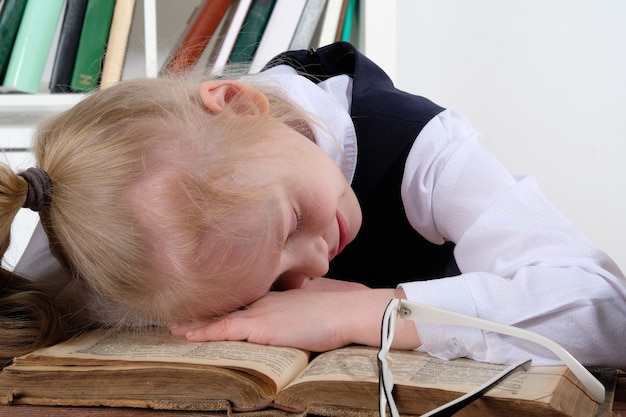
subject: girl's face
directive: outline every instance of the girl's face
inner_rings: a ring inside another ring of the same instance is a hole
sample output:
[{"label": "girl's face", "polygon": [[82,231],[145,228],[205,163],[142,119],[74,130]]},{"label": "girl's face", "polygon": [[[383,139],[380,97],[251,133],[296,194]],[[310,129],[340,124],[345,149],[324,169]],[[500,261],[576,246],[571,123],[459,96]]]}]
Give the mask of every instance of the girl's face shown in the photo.
[{"label": "girl's face", "polygon": [[[276,234],[272,237],[278,244],[278,249],[267,254],[266,261],[260,268],[244,276],[233,278],[232,286],[233,294],[218,307],[227,311],[249,304],[265,295],[271,289],[287,289],[298,288],[306,279],[323,276],[328,272],[330,260],[340,253],[346,245],[354,239],[361,225],[362,215],[358,201],[351,187],[336,164],[313,142],[286,126],[264,145],[278,151],[265,150],[268,155],[246,163],[244,169],[248,177],[265,184],[272,184],[278,196],[274,213],[278,227],[270,233]],[[234,263],[246,256],[245,250],[235,249],[226,263]]]}]

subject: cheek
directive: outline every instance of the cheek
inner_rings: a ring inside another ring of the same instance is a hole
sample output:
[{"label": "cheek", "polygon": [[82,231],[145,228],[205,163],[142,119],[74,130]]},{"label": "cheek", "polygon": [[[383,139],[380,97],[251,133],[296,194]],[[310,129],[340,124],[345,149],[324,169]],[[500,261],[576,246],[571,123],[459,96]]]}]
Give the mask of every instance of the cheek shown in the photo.
[{"label": "cheek", "polygon": [[205,305],[204,314],[205,318],[218,318],[228,313],[248,306],[268,293],[268,289],[264,290],[260,288],[252,288],[244,283],[240,283],[234,287],[230,286],[228,289],[222,288],[218,291],[222,294],[216,298],[214,295],[208,297]]},{"label": "cheek", "polygon": [[254,271],[247,273],[245,277],[232,277],[230,286],[231,290],[230,299],[234,302],[231,305],[231,310],[237,309],[250,304],[265,296],[272,288],[278,274],[275,260],[269,262],[259,267]]},{"label": "cheek", "polygon": [[206,272],[204,286],[206,290],[202,292],[215,302],[204,310],[209,313],[216,312],[223,314],[251,304],[268,293],[277,276],[280,257],[276,250],[266,248],[262,245],[251,239],[237,243],[208,240],[212,243],[206,245],[207,253],[211,254],[203,261],[203,267]]},{"label": "cheek", "polygon": [[238,308],[249,305],[266,295],[270,291],[270,286],[266,286],[262,281],[255,281],[248,284],[250,285],[240,285],[239,290],[235,290],[236,296],[235,298],[239,300],[239,305],[236,307]]}]

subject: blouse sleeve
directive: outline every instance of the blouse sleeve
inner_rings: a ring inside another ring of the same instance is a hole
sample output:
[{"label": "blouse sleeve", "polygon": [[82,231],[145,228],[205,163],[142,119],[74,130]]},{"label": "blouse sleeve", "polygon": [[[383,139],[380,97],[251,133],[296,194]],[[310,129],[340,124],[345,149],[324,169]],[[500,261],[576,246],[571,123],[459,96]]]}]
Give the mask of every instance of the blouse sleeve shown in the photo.
[{"label": "blouse sleeve", "polygon": [[[530,177],[513,177],[497,160],[478,144],[479,135],[463,117],[447,109],[428,124],[418,137],[407,161],[403,182],[402,195],[409,222],[426,238],[438,244],[446,240],[456,242],[455,257],[462,274],[458,276],[401,285],[410,300],[534,331],[555,340],[586,365],[621,367],[626,366],[623,348],[626,344],[626,280],[614,262],[568,222],[541,192],[535,180]],[[423,344],[422,349],[435,356],[451,359],[463,356],[485,361],[507,363],[520,359],[532,358],[536,366],[559,363],[549,351],[531,343],[479,330],[422,324],[417,326]]]}]

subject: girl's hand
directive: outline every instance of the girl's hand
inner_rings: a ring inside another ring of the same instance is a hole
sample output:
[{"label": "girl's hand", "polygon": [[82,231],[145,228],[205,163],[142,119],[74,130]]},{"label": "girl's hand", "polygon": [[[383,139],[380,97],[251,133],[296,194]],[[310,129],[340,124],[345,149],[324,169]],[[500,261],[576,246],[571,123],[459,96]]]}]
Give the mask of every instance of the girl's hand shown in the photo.
[{"label": "girl's hand", "polygon": [[[279,292],[271,292],[244,309],[235,311],[215,321],[170,326],[170,330],[174,335],[184,336],[191,341],[246,340],[250,342],[269,345],[288,346],[314,351],[326,351],[354,343],[376,346],[380,344],[380,331],[383,312],[391,298],[402,298],[404,294],[401,290],[385,289],[362,289],[355,291],[321,291],[313,287],[324,288],[339,286],[336,282],[318,281],[318,277],[309,283],[312,287]],[[399,320],[393,347],[403,349],[414,349],[421,345],[415,326],[411,321]]]}]

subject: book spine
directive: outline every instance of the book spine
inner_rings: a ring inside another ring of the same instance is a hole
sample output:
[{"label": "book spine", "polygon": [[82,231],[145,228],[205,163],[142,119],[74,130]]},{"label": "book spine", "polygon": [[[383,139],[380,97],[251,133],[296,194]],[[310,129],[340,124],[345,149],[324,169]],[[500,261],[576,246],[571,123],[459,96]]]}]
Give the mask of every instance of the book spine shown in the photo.
[{"label": "book spine", "polygon": [[345,16],[341,33],[339,40],[349,42],[351,37],[353,23],[355,19],[355,16],[357,4],[357,0],[348,0]]},{"label": "book spine", "polygon": [[229,62],[237,63],[248,62],[252,60],[271,14],[277,0],[254,0],[243,23],[242,27],[229,58]]},{"label": "book spine", "polygon": [[232,0],[206,0],[192,20],[182,40],[176,48],[171,57],[166,62],[161,71],[161,75],[181,75],[190,71],[197,62],[212,36],[216,30],[231,4]]},{"label": "book spine", "polygon": [[245,19],[252,4],[252,0],[239,0],[236,5],[236,8],[230,18],[219,50],[215,55],[214,60],[212,63],[212,74],[221,74],[228,61]]},{"label": "book spine", "polygon": [[342,0],[342,5],[341,10],[339,15],[339,19],[336,27],[335,28],[335,34],[334,41],[340,41],[342,36],[345,23],[347,15],[347,11],[350,0]]},{"label": "book spine", "polygon": [[343,0],[328,0],[321,25],[318,46],[325,46],[335,41],[337,28],[339,24],[341,11],[343,4]]},{"label": "book spine", "polygon": [[89,0],[87,6],[73,70],[70,88],[75,91],[88,92],[96,88],[98,84],[101,71],[103,57],[108,39],[111,23],[115,0]]},{"label": "book spine", "polygon": [[277,0],[252,62],[250,72],[255,73],[262,69],[265,64],[276,55],[287,50],[290,44],[301,16],[306,0]]},{"label": "book spine", "polygon": [[0,12],[0,80],[2,80],[6,71],[10,56],[24,11],[26,6],[26,0],[5,0],[5,1]]},{"label": "book spine", "polygon": [[65,0],[28,0],[24,12],[11,54],[3,85],[5,87],[28,93],[36,93],[39,89],[41,79],[63,6]]},{"label": "book spine", "polygon": [[316,32],[326,5],[326,0],[307,0],[307,2],[297,27],[293,38],[289,47],[290,50],[306,49],[311,47],[313,38]]},{"label": "book spine", "polygon": [[51,93],[65,93],[70,92],[70,85],[74,63],[79,42],[84,17],[87,4],[87,0],[67,0],[66,7],[53,66],[49,86]]},{"label": "book spine", "polygon": [[133,16],[136,0],[117,0],[115,4],[109,37],[104,60],[101,81],[101,88],[105,88],[121,80]]}]

